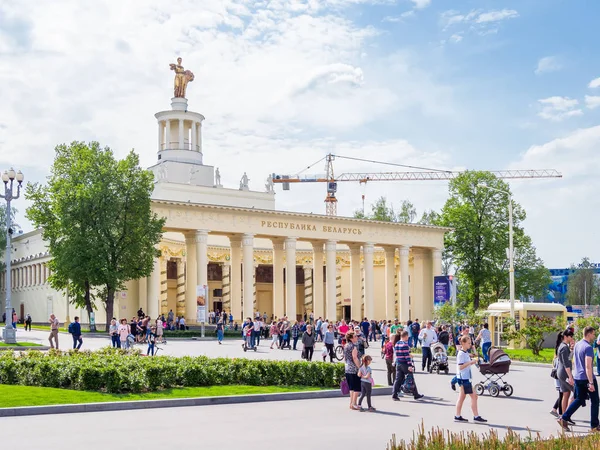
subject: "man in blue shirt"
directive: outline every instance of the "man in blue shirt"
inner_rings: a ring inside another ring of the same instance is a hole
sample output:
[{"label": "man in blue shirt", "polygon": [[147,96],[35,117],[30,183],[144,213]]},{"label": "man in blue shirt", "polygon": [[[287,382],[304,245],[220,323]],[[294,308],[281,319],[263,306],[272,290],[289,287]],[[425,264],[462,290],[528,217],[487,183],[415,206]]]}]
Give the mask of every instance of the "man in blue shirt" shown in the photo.
[{"label": "man in blue shirt", "polygon": [[82,338],[81,326],[79,322],[79,316],[74,316],[74,322],[70,323],[68,331],[72,334],[73,342],[73,349],[80,349],[83,341]]},{"label": "man in blue shirt", "polygon": [[370,323],[366,317],[363,320],[362,324],[361,322],[361,327],[362,333],[366,341],[368,339],[369,335]]},{"label": "man in blue shirt", "polygon": [[568,423],[573,415],[579,408],[585,404],[585,400],[589,397],[591,405],[591,432],[600,432],[599,413],[599,404],[598,385],[593,373],[593,351],[592,344],[595,339],[595,329],[587,326],[584,330],[584,338],[576,344],[574,350],[574,365],[573,376],[575,384],[574,393],[574,399],[568,408],[558,420],[564,430],[569,431]]},{"label": "man in blue shirt", "polygon": [[[410,347],[408,341],[408,333],[405,329],[401,334],[400,339],[394,344],[394,348],[396,372],[396,378],[393,388],[392,399],[399,402],[399,398],[398,396],[405,381],[406,377],[409,373],[414,373],[414,364],[410,352]],[[421,399],[424,395],[419,393],[415,382],[413,391],[412,393],[415,400]]]}]

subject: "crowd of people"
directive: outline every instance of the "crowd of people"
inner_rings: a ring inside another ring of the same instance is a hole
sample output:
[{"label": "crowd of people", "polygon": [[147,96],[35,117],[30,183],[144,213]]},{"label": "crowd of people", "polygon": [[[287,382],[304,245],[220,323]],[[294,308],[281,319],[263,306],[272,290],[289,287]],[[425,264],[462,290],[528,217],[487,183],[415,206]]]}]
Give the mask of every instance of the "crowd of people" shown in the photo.
[{"label": "crowd of people", "polygon": [[[568,328],[557,335],[553,368],[551,374],[555,381],[555,386],[558,393],[558,397],[553,406],[550,413],[557,418],[559,424],[565,431],[570,431],[570,426],[575,424],[572,419],[573,414],[580,408],[586,405],[586,401],[590,400],[590,423],[592,432],[600,432],[599,411],[600,404],[597,381],[593,371],[594,352],[593,347],[600,348],[600,336],[596,337],[596,329],[588,326],[583,331],[583,338],[575,343],[573,328]],[[600,376],[600,353],[597,352],[597,372]]]}]

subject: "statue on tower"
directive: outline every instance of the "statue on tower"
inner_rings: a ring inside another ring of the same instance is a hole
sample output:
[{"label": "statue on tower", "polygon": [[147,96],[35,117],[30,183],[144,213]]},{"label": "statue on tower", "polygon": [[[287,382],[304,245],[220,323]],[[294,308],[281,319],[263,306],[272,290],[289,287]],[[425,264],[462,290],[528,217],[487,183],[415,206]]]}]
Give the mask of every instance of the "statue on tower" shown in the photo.
[{"label": "statue on tower", "polygon": [[187,84],[194,80],[194,74],[189,70],[184,70],[184,68],[181,64],[182,62],[182,58],[178,56],[177,60],[177,64],[170,64],[170,69],[175,71],[174,88],[174,98],[185,98]]}]

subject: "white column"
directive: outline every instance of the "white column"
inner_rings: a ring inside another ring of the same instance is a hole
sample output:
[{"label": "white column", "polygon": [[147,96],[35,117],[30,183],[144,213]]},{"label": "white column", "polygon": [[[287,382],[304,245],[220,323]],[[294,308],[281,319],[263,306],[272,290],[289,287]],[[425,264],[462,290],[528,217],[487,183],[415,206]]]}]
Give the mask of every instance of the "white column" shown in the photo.
[{"label": "white column", "polygon": [[170,149],[171,143],[171,123],[170,119],[166,119],[165,122],[165,130],[166,134],[165,141],[165,149]]},{"label": "white column", "polygon": [[198,150],[201,154],[202,150],[202,122],[199,122],[197,125],[197,140]]},{"label": "white column", "polygon": [[313,304],[315,321],[320,317],[324,318],[325,312],[323,283],[324,285],[323,276],[323,242],[312,242],[313,250]]},{"label": "white column", "polygon": [[365,316],[370,320],[374,319],[375,312],[374,307],[374,270],[373,266],[374,244],[370,243],[365,243],[363,247],[363,251],[365,274]]},{"label": "white column", "polygon": [[438,249],[433,249],[432,251],[433,267],[433,276],[441,276],[442,274],[442,250]]},{"label": "white column", "polygon": [[253,294],[254,290],[253,283],[254,261],[253,256],[254,250],[253,246],[254,238],[252,234],[244,234],[242,238],[243,264],[243,317],[253,317],[253,311],[254,301]]},{"label": "white column", "polygon": [[168,314],[168,298],[167,271],[168,257],[164,256],[160,258],[160,314]]},{"label": "white column", "polygon": [[361,320],[362,293],[361,280],[361,253],[360,244],[349,244],[350,252],[351,278],[351,319]]},{"label": "white column", "polygon": [[196,122],[192,121],[191,128],[190,127],[191,141],[191,146],[190,150],[195,151],[196,151],[197,133]]},{"label": "white column", "polygon": [[195,233],[196,251],[197,273],[197,285],[208,285],[207,271],[208,261],[208,230],[197,230]]},{"label": "white column", "polygon": [[179,119],[179,128],[178,132],[179,140],[179,144],[178,149],[180,150],[184,149],[184,121],[183,119]]},{"label": "white column", "polygon": [[186,250],[186,259],[185,282],[186,286],[185,301],[185,318],[187,324],[195,323],[197,318],[197,302],[196,297],[197,275],[196,246],[195,232],[185,234]]},{"label": "white column", "polygon": [[284,296],[284,278],[283,274],[284,258],[284,244],[282,240],[275,240],[274,238],[273,243],[273,315],[278,318],[283,317],[285,309]]},{"label": "white column", "polygon": [[164,137],[164,128],[165,126],[164,121],[160,120],[158,122],[158,151],[160,151],[163,149]]},{"label": "white column", "polygon": [[231,278],[231,313],[236,321],[240,321],[242,318],[241,284],[241,266],[242,262],[241,247],[241,237],[237,236],[230,237],[231,257],[231,270],[230,274]]},{"label": "white column", "polygon": [[151,274],[147,279],[147,314],[153,319],[157,319],[159,312],[160,283],[160,273],[161,269],[160,264],[160,258],[154,258],[154,265],[153,270]]},{"label": "white column", "polygon": [[400,321],[405,322],[409,319],[409,307],[410,309],[409,300],[410,293],[409,278],[409,257],[410,247],[406,246],[403,246],[399,248],[400,271],[399,280],[399,317]]},{"label": "white column", "polygon": [[391,319],[397,318],[395,308],[395,248],[385,248],[385,287],[386,309],[386,319],[390,320]]},{"label": "white column", "polygon": [[286,315],[290,321],[296,321],[297,310],[296,303],[296,238],[290,237],[285,240],[286,264]]},{"label": "white column", "polygon": [[326,244],[326,312],[325,317],[330,320],[335,320],[336,314],[336,240],[328,240]]},{"label": "white column", "polygon": [[312,267],[307,265],[303,265],[304,275],[304,310],[309,318],[310,312],[314,312],[313,293],[313,288]]},{"label": "white column", "polygon": [[176,306],[176,310],[175,314],[178,316],[185,315],[185,299],[186,295],[185,270],[185,263],[182,257],[177,260],[177,289]]}]

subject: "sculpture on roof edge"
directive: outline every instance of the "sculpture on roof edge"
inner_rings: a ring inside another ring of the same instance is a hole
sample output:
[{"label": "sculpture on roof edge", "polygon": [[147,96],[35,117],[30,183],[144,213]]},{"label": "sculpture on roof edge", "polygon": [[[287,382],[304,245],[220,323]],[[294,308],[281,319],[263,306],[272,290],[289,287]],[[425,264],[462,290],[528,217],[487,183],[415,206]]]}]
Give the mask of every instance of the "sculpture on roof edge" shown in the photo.
[{"label": "sculpture on roof edge", "polygon": [[194,74],[189,70],[185,70],[181,64],[182,62],[182,58],[178,56],[177,60],[177,64],[170,64],[170,69],[175,71],[174,86],[174,98],[185,98],[186,90],[188,83],[194,80]]}]

